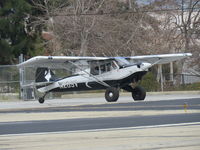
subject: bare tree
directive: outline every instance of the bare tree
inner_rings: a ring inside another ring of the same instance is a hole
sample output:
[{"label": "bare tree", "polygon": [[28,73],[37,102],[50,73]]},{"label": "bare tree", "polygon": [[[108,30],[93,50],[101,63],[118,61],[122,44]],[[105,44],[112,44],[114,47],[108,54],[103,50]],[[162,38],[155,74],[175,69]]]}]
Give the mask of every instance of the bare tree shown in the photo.
[{"label": "bare tree", "polygon": [[[200,0],[181,0],[181,4],[179,4],[179,7],[181,7],[181,11],[178,11],[173,15],[175,19],[174,24],[175,22],[175,27],[177,28],[179,32],[178,34],[182,47],[180,52],[193,52],[193,54],[197,54],[193,56],[193,59],[187,61],[187,63],[189,63],[193,62],[192,65],[198,65],[200,61],[196,61],[196,56],[199,56],[200,52],[199,51],[200,49],[196,47],[199,45],[198,40],[197,42],[198,37],[196,33],[198,33],[198,28],[200,17],[200,9],[195,9],[200,7]],[[177,70],[179,74],[181,74],[184,68],[184,64],[183,62],[184,60],[177,62]]]},{"label": "bare tree", "polygon": [[199,8],[200,4],[200,0],[181,0],[181,11],[178,11],[175,17],[175,14],[174,17],[176,21],[174,22],[176,25],[176,26],[180,31],[181,32],[184,45],[184,49],[183,50],[184,52],[189,50],[190,46],[191,43],[195,33],[198,27],[197,25],[200,18],[200,9],[199,9],[196,9],[197,5],[198,7]]},{"label": "bare tree", "polygon": [[[157,7],[158,9],[165,8],[171,9],[171,11],[166,11],[166,18],[163,20],[167,21],[166,27],[168,27],[168,32],[164,33],[165,37],[169,35],[168,42],[170,47],[168,48],[171,49],[173,53],[174,52],[192,52],[193,54],[193,58],[189,60],[187,60],[187,64],[193,62],[191,66],[197,65],[198,67],[199,61],[196,60],[199,58],[200,50],[198,47],[200,46],[199,39],[199,30],[200,22],[199,24],[200,16],[200,0],[182,0],[178,1],[168,0],[162,0],[154,3],[154,7]],[[184,60],[180,60],[182,61],[177,62],[177,74],[181,74],[183,70],[185,70],[185,65]]]},{"label": "bare tree", "polygon": [[[148,6],[138,6],[135,0],[118,0],[120,1],[112,0],[71,0],[67,1],[67,5],[55,5],[50,2],[53,0],[44,0],[46,3],[39,3],[35,0],[35,7],[40,7],[46,14],[43,18],[39,18],[37,22],[46,24],[47,28],[45,29],[52,31],[55,37],[54,39],[47,43],[48,47],[52,48],[51,42],[55,43],[60,46],[52,50],[52,54],[74,55],[107,55],[111,56],[122,55],[147,54],[166,53],[173,49],[175,51],[179,44],[173,39],[180,39],[175,37],[174,34],[178,34],[176,28],[171,28],[171,18],[165,17],[166,20],[160,19],[156,13],[142,12],[143,8],[145,11],[157,7],[162,7],[162,5],[160,4]],[[128,13],[133,12],[135,13]]]},{"label": "bare tree", "polygon": [[89,38],[92,33],[91,33],[96,23],[96,15],[88,15],[89,13],[94,14],[98,13],[102,6],[104,2],[104,0],[100,1],[90,0],[89,1],[85,0],[77,0],[73,1],[70,1],[69,6],[62,9],[57,12],[57,16],[55,17],[56,27],[56,31],[55,31],[59,36],[62,43],[65,48],[65,52],[63,51],[64,53],[73,52],[78,49],[78,52],[74,52],[78,55],[84,56],[87,55],[88,50]]},{"label": "bare tree", "polygon": [[55,33],[55,25],[54,16],[58,10],[62,9],[64,7],[68,4],[66,1],[58,0],[31,0],[33,7],[35,7],[40,13],[40,14],[32,16],[29,17],[33,20],[35,20],[31,22],[33,23],[28,25],[34,29],[32,30],[37,30],[39,26],[40,30],[42,27],[42,36],[45,40],[46,39],[42,45],[40,45],[40,47],[44,47],[46,49],[45,54],[48,55],[55,55],[56,53],[60,48],[60,43],[58,37]]},{"label": "bare tree", "polygon": [[[37,19],[36,25],[39,24],[45,24],[46,30],[53,33],[54,38],[46,43],[51,54],[56,55],[64,54],[65,55],[111,55],[109,56],[120,55],[147,54],[155,53],[156,46],[157,42],[151,42],[155,40],[151,37],[158,37],[160,31],[158,27],[160,23],[153,17],[146,13],[139,12],[139,7],[134,0],[125,1],[107,0],[98,0],[100,1],[92,0],[74,0],[76,1],[69,0],[67,5],[57,5],[52,4],[52,0],[45,0],[41,3],[40,1],[34,0],[36,8],[38,7],[45,12],[45,15]],[[129,11],[134,11],[137,13],[129,13]]]}]

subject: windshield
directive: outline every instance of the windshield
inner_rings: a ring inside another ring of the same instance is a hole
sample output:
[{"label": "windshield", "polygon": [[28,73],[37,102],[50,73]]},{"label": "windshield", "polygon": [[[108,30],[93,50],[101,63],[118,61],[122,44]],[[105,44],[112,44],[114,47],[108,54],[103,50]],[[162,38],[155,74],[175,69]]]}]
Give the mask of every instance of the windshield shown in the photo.
[{"label": "windshield", "polygon": [[129,63],[130,62],[125,59],[126,58],[119,57],[114,59],[117,61],[117,62],[119,66],[123,66],[131,64]]}]

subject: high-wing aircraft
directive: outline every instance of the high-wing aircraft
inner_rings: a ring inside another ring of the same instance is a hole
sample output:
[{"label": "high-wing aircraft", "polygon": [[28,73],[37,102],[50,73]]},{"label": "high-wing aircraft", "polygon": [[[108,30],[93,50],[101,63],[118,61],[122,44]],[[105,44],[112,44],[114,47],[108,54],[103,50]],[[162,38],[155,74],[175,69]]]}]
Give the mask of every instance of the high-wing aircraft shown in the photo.
[{"label": "high-wing aircraft", "polygon": [[[192,55],[191,53],[181,53],[179,54],[173,54],[151,55],[142,56],[120,57],[93,57],[59,56],[37,56],[30,59],[18,65],[19,68],[32,67],[36,68],[35,78],[35,82],[34,84],[37,90],[41,93],[44,93],[38,99],[39,103],[44,103],[45,99],[45,95],[50,92],[56,92],[79,91],[94,90],[105,89],[105,99],[109,102],[114,102],[118,100],[119,96],[119,90],[124,88],[124,90],[132,93],[132,96],[135,101],[144,100],[146,96],[146,92],[144,88],[137,85],[137,84],[147,72],[149,68],[156,64],[163,64],[182,59]],[[57,78],[52,69],[59,68],[65,69],[69,69],[69,65],[74,70],[73,74],[69,76],[62,78]]]}]

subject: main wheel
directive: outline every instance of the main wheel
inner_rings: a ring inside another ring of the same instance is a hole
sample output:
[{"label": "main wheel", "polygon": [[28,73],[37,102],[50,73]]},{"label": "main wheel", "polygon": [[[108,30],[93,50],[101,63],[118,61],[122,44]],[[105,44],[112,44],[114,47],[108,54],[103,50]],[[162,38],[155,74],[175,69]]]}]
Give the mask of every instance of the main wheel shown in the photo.
[{"label": "main wheel", "polygon": [[105,93],[105,98],[107,102],[116,102],[118,100],[119,96],[119,90],[118,89],[114,87],[111,87],[107,89]]},{"label": "main wheel", "polygon": [[146,92],[144,88],[140,86],[136,86],[132,91],[132,96],[135,101],[137,101],[144,100],[146,96]]},{"label": "main wheel", "polygon": [[43,97],[41,97],[38,99],[39,103],[43,104],[45,100]]}]

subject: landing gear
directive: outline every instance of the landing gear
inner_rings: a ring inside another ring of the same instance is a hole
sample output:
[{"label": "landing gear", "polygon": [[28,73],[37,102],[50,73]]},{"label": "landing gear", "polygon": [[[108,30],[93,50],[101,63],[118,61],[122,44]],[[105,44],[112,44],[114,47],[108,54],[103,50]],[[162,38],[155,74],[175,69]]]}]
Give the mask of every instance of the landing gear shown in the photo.
[{"label": "landing gear", "polygon": [[132,96],[135,101],[137,101],[144,100],[146,96],[146,92],[144,88],[140,86],[136,86],[133,90],[132,88]]},{"label": "landing gear", "polygon": [[118,100],[119,96],[119,90],[118,89],[114,87],[111,87],[107,89],[105,93],[105,98],[107,102],[116,102]]},{"label": "landing gear", "polygon": [[38,102],[42,104],[43,104],[45,100],[45,96],[48,94],[46,93],[41,97],[39,97]]},{"label": "landing gear", "polygon": [[39,103],[43,104],[45,100],[44,97],[41,97],[38,99]]}]

